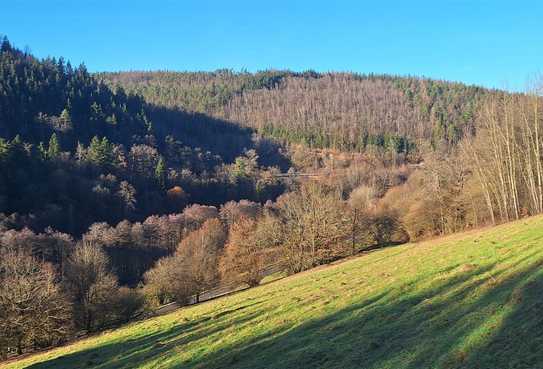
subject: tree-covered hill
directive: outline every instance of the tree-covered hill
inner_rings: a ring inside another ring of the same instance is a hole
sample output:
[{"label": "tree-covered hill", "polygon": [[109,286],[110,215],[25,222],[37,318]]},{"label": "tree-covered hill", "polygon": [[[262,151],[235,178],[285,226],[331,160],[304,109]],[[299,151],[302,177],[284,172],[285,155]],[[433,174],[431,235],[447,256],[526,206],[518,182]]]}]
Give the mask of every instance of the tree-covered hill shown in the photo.
[{"label": "tree-covered hill", "polygon": [[[237,125],[220,118],[172,107],[156,106],[124,88],[112,88],[89,73],[84,65],[75,67],[61,58],[40,59],[11,45],[7,38],[2,38],[0,48],[0,200],[1,228],[19,228],[27,226],[39,231],[49,226],[79,236],[92,222],[103,221],[114,224],[124,219],[139,220],[153,214],[181,212],[184,206],[193,203],[219,205],[229,200],[244,198],[261,201],[274,198],[283,191],[282,184],[272,181],[257,185],[260,174],[270,170],[269,165],[276,171],[288,169],[288,160],[281,154],[279,145],[255,136],[253,129]],[[253,172],[236,170],[235,160],[239,163],[249,162]]]},{"label": "tree-covered hill", "polygon": [[473,131],[477,104],[487,95],[496,92],[474,86],[422,78],[381,75],[363,75],[351,73],[329,73],[278,71],[272,70],[255,73],[220,70],[215,72],[136,72],[102,73],[97,77],[111,86],[120,86],[143,97],[154,104],[167,107],[178,107],[191,111],[202,112],[255,129],[264,134],[290,142],[303,143],[311,147],[363,151],[371,145],[407,152],[412,144],[424,140],[436,145],[457,142],[466,130]]}]

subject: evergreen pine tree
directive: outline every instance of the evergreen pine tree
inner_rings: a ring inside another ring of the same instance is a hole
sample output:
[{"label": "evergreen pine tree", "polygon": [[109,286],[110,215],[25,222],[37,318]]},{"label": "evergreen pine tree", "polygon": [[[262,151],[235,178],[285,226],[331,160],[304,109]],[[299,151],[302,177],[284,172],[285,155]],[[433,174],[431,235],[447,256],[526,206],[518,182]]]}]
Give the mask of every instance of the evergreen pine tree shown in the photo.
[{"label": "evergreen pine tree", "polygon": [[60,153],[60,146],[57,137],[55,133],[53,133],[50,138],[48,146],[47,154],[47,158],[49,159],[53,159],[58,157]]},{"label": "evergreen pine tree", "polygon": [[41,160],[45,160],[47,157],[47,151],[43,143],[44,142],[40,142],[38,146],[38,153],[39,155]]},{"label": "evergreen pine tree", "polygon": [[82,144],[78,141],[75,154],[75,157],[79,163],[85,160],[86,156],[86,150],[83,144]]},{"label": "evergreen pine tree", "polygon": [[87,159],[91,162],[98,165],[103,166],[113,166],[114,164],[113,146],[105,136],[101,140],[96,136],[94,136],[91,141],[91,142],[87,151]]},{"label": "evergreen pine tree", "polygon": [[166,177],[166,167],[164,159],[161,156],[160,158],[155,169],[155,176],[160,187],[163,188],[165,187]]},{"label": "evergreen pine tree", "polygon": [[9,142],[5,140],[6,139],[0,137],[0,162],[7,160],[7,159],[9,155],[10,146]]},{"label": "evergreen pine tree", "polygon": [[99,162],[100,150],[100,146],[101,142],[98,136],[94,136],[91,141],[88,149],[87,156],[88,160],[93,163],[98,164]]},{"label": "evergreen pine tree", "polygon": [[65,129],[70,128],[72,124],[71,117],[69,110],[66,108],[61,112],[60,119],[60,124],[63,129]]}]

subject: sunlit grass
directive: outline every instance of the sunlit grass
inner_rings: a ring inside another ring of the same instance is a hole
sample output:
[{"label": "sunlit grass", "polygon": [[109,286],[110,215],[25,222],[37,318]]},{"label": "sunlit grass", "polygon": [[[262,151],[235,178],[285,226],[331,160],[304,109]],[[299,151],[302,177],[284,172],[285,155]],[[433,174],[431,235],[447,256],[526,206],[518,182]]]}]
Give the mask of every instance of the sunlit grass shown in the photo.
[{"label": "sunlit grass", "polygon": [[135,323],[65,347],[32,356],[0,367],[10,368],[256,368],[543,368],[543,217],[534,217],[514,223],[420,243],[391,247],[336,265],[307,272],[196,306],[181,309],[171,314]]}]

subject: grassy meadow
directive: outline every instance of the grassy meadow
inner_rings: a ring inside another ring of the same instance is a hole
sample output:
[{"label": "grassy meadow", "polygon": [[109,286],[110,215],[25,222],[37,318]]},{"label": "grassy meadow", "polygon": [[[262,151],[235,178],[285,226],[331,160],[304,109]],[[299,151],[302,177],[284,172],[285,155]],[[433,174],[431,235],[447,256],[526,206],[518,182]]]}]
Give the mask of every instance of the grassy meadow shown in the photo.
[{"label": "grassy meadow", "polygon": [[199,305],[180,309],[170,314],[135,323],[59,348],[0,365],[4,369],[26,368],[39,369],[96,368],[104,369],[123,368],[280,368],[369,368],[411,369],[432,368],[543,368],[543,217],[539,216],[499,226],[418,243],[387,248],[331,266],[323,267]]}]

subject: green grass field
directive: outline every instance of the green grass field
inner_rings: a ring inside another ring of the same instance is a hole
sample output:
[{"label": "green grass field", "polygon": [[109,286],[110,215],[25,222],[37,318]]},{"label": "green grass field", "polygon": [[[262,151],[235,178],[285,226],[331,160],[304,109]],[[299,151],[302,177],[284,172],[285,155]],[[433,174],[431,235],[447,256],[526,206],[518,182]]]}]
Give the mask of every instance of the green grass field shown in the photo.
[{"label": "green grass field", "polygon": [[324,368],[493,368],[543,368],[543,217],[534,217],[514,223],[420,243],[391,247],[332,266],[320,268],[196,306],[181,309],[171,314],[135,323],[74,344],[5,364],[2,368],[62,369],[69,368]]}]

